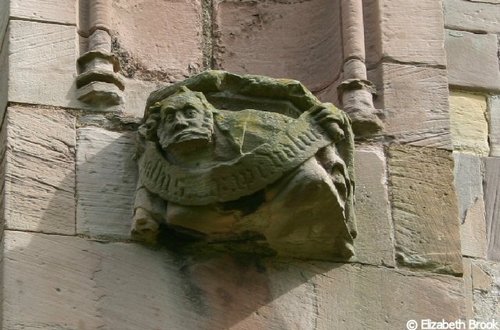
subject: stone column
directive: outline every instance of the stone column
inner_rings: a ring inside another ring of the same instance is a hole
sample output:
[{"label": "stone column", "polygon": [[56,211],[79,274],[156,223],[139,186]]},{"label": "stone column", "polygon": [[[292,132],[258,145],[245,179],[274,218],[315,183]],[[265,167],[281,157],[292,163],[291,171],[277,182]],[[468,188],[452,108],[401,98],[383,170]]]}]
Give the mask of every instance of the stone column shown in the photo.
[{"label": "stone column", "polygon": [[339,85],[338,92],[342,107],[350,116],[353,122],[353,127],[354,131],[357,136],[369,135],[381,130],[383,127],[381,120],[376,116],[377,110],[374,108],[372,95],[375,90],[372,83],[367,80],[367,76],[365,62],[365,44],[364,37],[363,6],[361,0],[342,0],[341,4],[342,10],[342,24],[343,44],[344,62],[343,66],[344,76],[344,81]]},{"label": "stone column", "polygon": [[88,50],[78,58],[79,74],[76,80],[78,99],[94,107],[98,110],[110,110],[111,106],[119,105],[123,100],[122,92],[124,89],[124,82],[117,73],[119,70],[119,63],[116,58],[111,52],[110,17],[111,0],[88,0],[81,3],[84,6],[88,6],[88,42]]}]

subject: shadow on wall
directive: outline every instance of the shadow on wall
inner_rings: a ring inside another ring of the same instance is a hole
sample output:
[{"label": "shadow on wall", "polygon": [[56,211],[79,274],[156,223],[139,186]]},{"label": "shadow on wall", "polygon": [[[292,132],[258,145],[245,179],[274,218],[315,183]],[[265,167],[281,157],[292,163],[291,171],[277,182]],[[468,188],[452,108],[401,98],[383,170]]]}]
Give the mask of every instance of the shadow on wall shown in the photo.
[{"label": "shadow on wall", "polygon": [[[112,132],[90,126],[78,129],[76,177],[77,203],[77,237],[70,234],[47,235],[42,233],[65,213],[65,220],[74,219],[66,208],[71,204],[71,189],[76,179],[72,172],[58,179],[35,233],[22,231],[6,231],[5,271],[4,328],[13,329],[35,328],[68,329],[211,329],[237,328],[246,329],[291,328],[302,329],[313,328],[318,316],[318,298],[312,278],[339,265],[325,264],[316,271],[309,264],[289,261],[238,255],[221,254],[208,256],[201,251],[199,255],[180,255],[161,247],[146,247],[128,240],[136,178],[135,163],[132,158],[134,150],[134,134],[130,132]],[[12,181],[13,186],[22,184],[17,181]]]}]

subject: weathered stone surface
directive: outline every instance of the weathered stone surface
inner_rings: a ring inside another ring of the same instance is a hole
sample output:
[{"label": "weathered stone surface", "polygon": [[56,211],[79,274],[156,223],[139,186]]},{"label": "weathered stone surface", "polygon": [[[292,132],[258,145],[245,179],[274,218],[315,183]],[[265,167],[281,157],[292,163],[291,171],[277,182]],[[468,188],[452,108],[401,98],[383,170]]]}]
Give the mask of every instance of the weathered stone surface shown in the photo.
[{"label": "weathered stone surface", "polygon": [[455,165],[455,186],[458,198],[459,214],[461,225],[460,229],[461,237],[462,254],[466,256],[485,258],[487,245],[486,234],[485,209],[483,197],[483,177],[482,160],[477,156],[460,153],[453,153]]},{"label": "weathered stone surface", "polygon": [[451,149],[451,144],[448,103],[448,86],[445,70],[423,67],[387,63],[380,66],[375,72],[371,71],[370,75],[376,84],[380,98],[379,106],[385,110],[386,117],[385,122],[386,126],[385,133],[399,142],[415,145]]},{"label": "weathered stone surface", "polygon": [[472,259],[464,257],[463,260],[463,273],[464,287],[465,305],[466,311],[465,315],[467,319],[474,319],[474,308],[472,280],[472,271],[471,267]]},{"label": "weathered stone surface", "polygon": [[77,193],[77,233],[95,237],[129,238],[129,234],[133,209],[133,203],[136,185],[136,166],[133,156],[135,152],[135,133],[125,133],[111,132],[97,127],[86,127],[78,130],[77,139],[77,181],[76,185]]},{"label": "weathered stone surface", "polygon": [[0,3],[0,50],[1,48],[1,44],[3,43],[5,36],[8,23],[10,14],[10,0],[5,0],[1,2]]},{"label": "weathered stone surface", "polygon": [[500,261],[500,209],[498,201],[500,200],[500,158],[485,158],[485,176],[484,180],[485,184],[484,189],[486,216],[486,228],[488,240],[488,250],[487,254],[489,259],[497,261]]},{"label": "weathered stone surface", "polygon": [[158,82],[153,82],[143,81],[131,79],[125,79],[125,86],[123,107],[123,111],[125,115],[139,118],[143,118],[144,110],[145,105],[144,102],[152,91],[153,91],[160,87]]},{"label": "weathered stone surface", "polygon": [[488,131],[488,124],[486,111],[487,107],[486,98],[482,95],[458,92],[450,92],[450,119],[453,148],[456,151],[473,153],[478,155],[485,156],[489,156]]},{"label": "weathered stone surface", "polygon": [[74,77],[76,73],[76,32],[75,27],[56,24],[49,24],[15,20],[9,23],[10,41],[9,59],[10,63],[9,78],[9,100],[16,102],[62,106],[79,106],[74,99]]},{"label": "weathered stone surface", "polygon": [[450,29],[465,30],[481,32],[491,32],[496,33],[500,32],[500,11],[498,8],[498,0],[482,0],[478,1],[470,0],[444,0],[445,26]]},{"label": "weathered stone surface", "polygon": [[196,322],[197,315],[192,311],[198,302],[191,294],[196,294],[196,288],[190,287],[174,258],[163,252],[150,250],[135,244],[112,243],[104,244],[88,241],[74,237],[6,231],[3,274],[4,279],[3,322],[3,329],[96,329],[100,328],[117,329],[199,329],[202,325]]},{"label": "weathered stone surface", "polygon": [[398,0],[383,0],[379,2],[379,13],[380,17],[378,23],[381,27],[381,53],[378,57],[390,58],[396,61],[414,63],[425,63],[435,65],[446,65],[445,52],[443,48],[444,37],[443,32],[443,21],[442,4],[440,0],[433,0],[411,1],[402,2]]},{"label": "weathered stone surface", "polygon": [[197,0],[165,1],[151,1],[143,0],[131,2],[122,0],[112,2],[111,21],[111,28],[116,34],[116,39],[113,45],[113,52],[118,55],[124,75],[130,78],[136,78],[144,80],[169,81],[178,81],[200,70],[202,62],[202,41],[201,2]]},{"label": "weathered stone surface", "polygon": [[488,117],[489,127],[490,156],[500,157],[500,95],[499,95],[489,97],[488,102],[488,107],[489,113],[488,111],[489,119]]},{"label": "weathered stone surface", "polygon": [[380,8],[378,0],[364,0],[363,3],[363,10],[365,33],[366,61],[367,66],[371,67],[379,63],[382,52],[381,32],[380,17]]},{"label": "weathered stone surface", "polygon": [[278,1],[255,2],[242,1],[217,1],[214,6],[215,28],[214,33],[216,38],[214,48],[215,61],[218,68],[238,73],[262,74],[278,78],[289,78],[299,80],[314,92],[321,90],[336,80],[342,65],[342,44],[339,1],[322,0],[286,2]]},{"label": "weathered stone surface", "polygon": [[9,61],[8,51],[9,45],[7,36],[3,39],[4,43],[0,42],[0,118],[3,118],[8,101],[9,77],[8,71],[9,71],[8,61]]},{"label": "weathered stone surface", "polygon": [[76,24],[76,20],[77,16],[76,11],[76,1],[60,0],[10,0],[10,16],[13,18],[17,18],[42,21],[69,24]]},{"label": "weathered stone surface", "polygon": [[75,150],[75,118],[60,110],[45,110],[36,108],[10,107],[6,116],[7,124],[7,151],[6,155],[7,163],[5,187],[5,194],[6,202],[5,207],[6,227],[12,229],[44,232],[49,233],[75,234],[75,185],[74,178],[75,162],[74,158]]},{"label": "weathered stone surface", "polygon": [[393,231],[390,214],[387,187],[386,166],[384,154],[382,148],[357,148],[355,155],[356,188],[355,207],[356,219],[358,234],[355,240],[355,247],[356,259],[363,263],[374,264],[372,263],[394,266]]},{"label": "weathered stone surface", "polygon": [[442,320],[440,319],[455,320],[461,318],[465,313],[464,288],[462,279],[450,276],[444,276],[425,274],[417,275],[413,272],[396,271],[385,268],[365,267],[350,265],[337,265],[327,270],[322,271],[311,280],[315,283],[315,290],[319,293],[316,301],[318,317],[316,323],[316,329],[332,329],[332,325],[340,329],[406,329],[406,322],[412,319],[419,321],[423,319]]},{"label": "weathered stone surface", "polygon": [[431,148],[421,148],[409,146],[400,146],[394,145],[389,148],[389,172],[392,185],[391,193],[393,210],[392,212],[395,229],[396,255],[399,264],[410,267],[423,268],[439,272],[462,273],[462,268],[458,208],[453,181],[453,159],[448,151]]},{"label": "weathered stone surface", "polygon": [[448,69],[448,77],[450,85],[456,86],[500,91],[500,78],[499,63],[497,53],[498,48],[497,41],[497,36],[493,34],[476,34],[460,31],[453,31],[447,30],[446,35],[446,46]]},{"label": "weathered stone surface", "polygon": [[266,242],[272,250],[281,255],[328,260],[348,260],[352,255],[352,240],[355,235],[353,211],[353,135],[347,115],[330,104],[322,104],[299,82],[252,75],[240,76],[221,71],[207,71],[182,82],[161,88],[150,95],[142,124],[139,128],[138,151],[139,181],[135,201],[132,234],[134,238],[149,243],[157,241],[163,228],[201,234],[207,239],[227,244],[237,241],[249,243]]},{"label": "weathered stone surface", "polygon": [[136,244],[114,243],[103,244],[74,237],[7,231],[5,235],[3,300],[4,318],[3,328],[15,330],[37,328],[95,329],[99,328],[136,329],[300,329],[330,329],[332,324],[346,325],[346,329],[375,329],[402,328],[408,319],[433,318],[457,319],[464,313],[463,282],[459,277],[433,275],[422,276],[412,273],[368,266],[323,263],[313,264],[297,262],[258,261],[246,258],[219,257],[207,260],[192,261],[176,259],[164,251],[149,250]]},{"label": "weathered stone surface", "polygon": [[472,283],[474,302],[473,300],[475,313],[474,318],[486,322],[494,320],[500,323],[500,297],[499,293],[500,285],[500,264],[492,262],[477,260],[471,260],[472,272]]},{"label": "weathered stone surface", "polygon": [[[6,157],[7,143],[7,130],[6,128],[7,122],[5,119],[0,127],[0,189],[0,230],[3,232],[5,224],[5,183],[6,165],[7,161]],[[1,274],[0,276],[0,284],[1,282]],[[0,242],[0,249],[2,246]],[[1,259],[0,261],[0,268],[1,266]],[[1,299],[1,292],[0,297]]]}]

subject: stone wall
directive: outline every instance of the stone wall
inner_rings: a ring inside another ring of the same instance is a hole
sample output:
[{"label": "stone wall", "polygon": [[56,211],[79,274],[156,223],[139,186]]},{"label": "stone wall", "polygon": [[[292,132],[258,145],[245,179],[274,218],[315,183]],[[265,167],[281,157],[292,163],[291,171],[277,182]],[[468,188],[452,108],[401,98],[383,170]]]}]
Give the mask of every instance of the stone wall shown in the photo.
[{"label": "stone wall", "polygon": [[327,262],[226,255],[179,255],[163,248],[151,249],[128,240],[135,184],[134,135],[148,94],[158,86],[177,81],[208,68],[299,79],[323,101],[338,104],[336,87],[342,80],[341,1],[136,0],[93,1],[106,8],[111,51],[121,63],[118,74],[124,82],[122,103],[111,111],[97,111],[76,98],[77,59],[89,48],[88,2],[69,0],[1,0],[0,5],[0,62],[1,174],[3,178],[0,207],[3,222],[2,303],[3,329],[404,329],[408,320],[500,319],[499,299],[500,283],[500,210],[496,201],[500,196],[500,85],[498,59],[498,1],[432,0],[411,1],[389,0],[363,0],[369,78],[377,86],[376,106],[384,111],[384,132],[356,142],[356,208],[358,235],[355,241],[356,259],[344,264]]},{"label": "stone wall", "polygon": [[455,162],[455,183],[457,188],[461,226],[462,253],[464,257],[464,275],[469,312],[479,319],[500,319],[500,207],[498,203],[500,192],[500,77],[499,64],[500,2],[494,0],[480,1],[446,0],[444,6],[448,76],[450,87],[450,115],[453,151]]}]

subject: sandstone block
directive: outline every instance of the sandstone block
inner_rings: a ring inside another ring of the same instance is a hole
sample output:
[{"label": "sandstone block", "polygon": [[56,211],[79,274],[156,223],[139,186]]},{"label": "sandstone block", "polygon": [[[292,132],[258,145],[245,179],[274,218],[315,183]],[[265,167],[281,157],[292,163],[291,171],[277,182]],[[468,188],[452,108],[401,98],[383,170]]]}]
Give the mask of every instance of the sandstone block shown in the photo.
[{"label": "sandstone block", "polygon": [[364,0],[363,3],[363,20],[365,31],[366,62],[367,66],[371,67],[375,65],[380,61],[382,52],[381,31],[381,27],[380,22],[381,18],[379,2],[378,0]]},{"label": "sandstone block", "polygon": [[463,258],[463,269],[464,291],[465,301],[466,313],[465,315],[468,320],[474,318],[474,301],[473,297],[472,278],[472,259],[467,258]]},{"label": "sandstone block", "polygon": [[125,79],[124,104],[123,103],[124,108],[123,110],[124,114],[129,116],[141,118],[143,117],[145,108],[145,102],[150,94],[152,92],[160,87],[160,84],[156,82],[143,81],[131,79]]},{"label": "sandstone block", "polygon": [[9,80],[8,69],[9,71],[8,62],[9,59],[8,54],[8,38],[5,36],[3,44],[0,41],[0,115],[2,119],[8,102],[8,93],[9,83],[8,78]]},{"label": "sandstone block", "polygon": [[96,237],[102,237],[129,238],[136,183],[136,166],[133,157],[135,150],[135,133],[127,133],[111,132],[95,127],[86,127],[78,130],[77,154],[77,233]]},{"label": "sandstone block", "polygon": [[500,95],[496,95],[489,98],[488,106],[489,110],[488,114],[489,116],[489,132],[490,152],[490,156],[500,157]]},{"label": "sandstone block", "polygon": [[479,260],[472,260],[472,277],[473,301],[475,314],[473,318],[486,322],[494,320],[500,321],[500,297],[498,293],[498,289],[500,286],[500,264],[496,262],[491,262]]},{"label": "sandstone block", "polygon": [[450,92],[450,117],[451,133],[454,151],[468,152],[483,156],[488,156],[489,152],[488,135],[488,123],[486,117],[487,102],[485,96],[470,93]]},{"label": "sandstone block", "polygon": [[500,158],[485,158],[485,167],[484,190],[486,214],[486,228],[488,240],[488,248],[487,255],[490,260],[500,261],[500,208],[498,202],[500,199]]},{"label": "sandstone block", "polygon": [[499,63],[497,53],[497,36],[493,34],[476,34],[460,31],[452,31],[448,30],[446,34],[446,41],[445,45],[447,54],[448,72],[448,77],[450,85],[480,89],[495,90],[500,90],[500,78]]},{"label": "sandstone block", "polygon": [[342,66],[342,44],[339,1],[322,0],[285,2],[279,1],[253,2],[229,1],[217,1],[214,6],[215,30],[214,59],[218,68],[241,74],[247,73],[267,75],[278,78],[298,79],[314,92],[324,89],[336,80]]},{"label": "sandstone block", "polygon": [[190,300],[190,290],[194,290],[183,277],[180,267],[171,256],[162,251],[153,251],[136,244],[113,243],[103,244],[75,237],[6,231],[5,240],[3,275],[4,279],[3,288],[4,295],[3,306],[3,328],[15,330],[20,329],[126,329],[196,329],[203,326],[196,322],[197,314],[193,312],[193,306],[199,302]]},{"label": "sandstone block", "polygon": [[464,311],[463,283],[461,278],[437,275],[426,275],[375,267],[344,264],[260,260],[223,256],[190,260],[175,258],[165,251],[148,249],[136,244],[124,243],[103,244],[75,237],[6,231],[5,240],[3,273],[4,309],[3,327],[7,329],[53,328],[64,327],[68,329],[165,329],[307,329],[311,328],[328,329],[334,324],[346,325],[346,329],[375,329],[402,328],[408,319],[433,318],[457,319]]},{"label": "sandstone block", "polygon": [[389,203],[388,199],[385,157],[382,148],[364,149],[358,149],[355,154],[356,189],[355,208],[358,235],[355,241],[355,251],[357,260],[370,264],[381,264],[394,266],[394,254],[392,238],[393,229],[391,223]]},{"label": "sandstone block", "polygon": [[5,183],[5,212],[6,228],[20,230],[37,231],[49,233],[75,234],[75,173],[75,118],[61,110],[57,111],[23,107],[10,107],[7,112],[6,120],[7,130],[6,174]]},{"label": "sandstone block", "polygon": [[461,273],[462,268],[458,209],[453,180],[453,161],[448,151],[431,148],[421,148],[409,146],[396,146],[389,147],[389,171],[390,175],[393,219],[395,228],[396,256],[400,265],[431,270],[436,272]]},{"label": "sandstone block", "polygon": [[3,43],[8,23],[10,14],[10,7],[9,9],[10,0],[5,0],[1,2],[0,3],[0,49],[1,47],[2,42]]},{"label": "sandstone block", "polygon": [[378,57],[390,58],[401,62],[420,63],[425,63],[435,65],[446,65],[445,52],[443,48],[444,37],[443,32],[443,20],[442,5],[441,1],[431,0],[401,2],[397,0],[384,0],[379,2],[379,12],[380,18],[377,23],[381,25],[381,53]]},{"label": "sandstone block", "polygon": [[424,274],[418,275],[412,272],[397,271],[385,268],[366,267],[351,265],[339,266],[324,270],[313,278],[318,295],[317,304],[318,308],[317,329],[331,329],[333,324],[340,329],[406,329],[406,322],[411,319],[415,320],[428,319],[439,320],[443,318],[449,320],[456,320],[464,316],[465,310],[464,288],[462,279],[451,276],[445,276]]},{"label": "sandstone block", "polygon": [[202,40],[201,0],[164,1],[158,0],[151,1],[141,0],[139,1],[113,1],[111,13],[111,29],[116,33],[112,51],[119,57],[123,74],[129,78],[136,78],[144,80],[169,81],[176,81],[181,80],[200,70],[203,61]]},{"label": "sandstone block", "polygon": [[76,73],[76,27],[56,24],[48,24],[14,20],[9,23],[9,39],[10,45],[9,54],[9,101],[34,104],[43,104],[47,105],[79,107],[74,98],[74,80]]},{"label": "sandstone block", "polygon": [[496,33],[500,32],[500,25],[498,24],[500,20],[500,12],[498,9],[498,0],[482,0],[478,1],[470,0],[444,0],[445,27],[458,30],[466,30],[476,32],[491,32]]},{"label": "sandstone block", "polygon": [[10,0],[10,16],[13,18],[17,18],[50,22],[54,22],[68,24],[76,24],[76,20],[77,16],[76,11],[76,1],[60,0]]},{"label": "sandstone block", "polygon": [[466,256],[485,258],[487,245],[486,234],[485,209],[483,197],[483,180],[482,173],[483,171],[482,160],[477,156],[460,153],[454,153],[455,171],[455,185],[457,192],[460,219],[461,223],[460,229],[461,237],[462,254]]},{"label": "sandstone block", "polygon": [[374,81],[377,82],[378,92],[380,96],[378,105],[385,110],[386,134],[401,143],[407,143],[418,146],[424,146],[451,149],[451,142],[449,122],[448,97],[448,86],[445,70],[423,67],[387,63],[380,66],[375,72],[371,72],[370,76],[375,77]]}]

